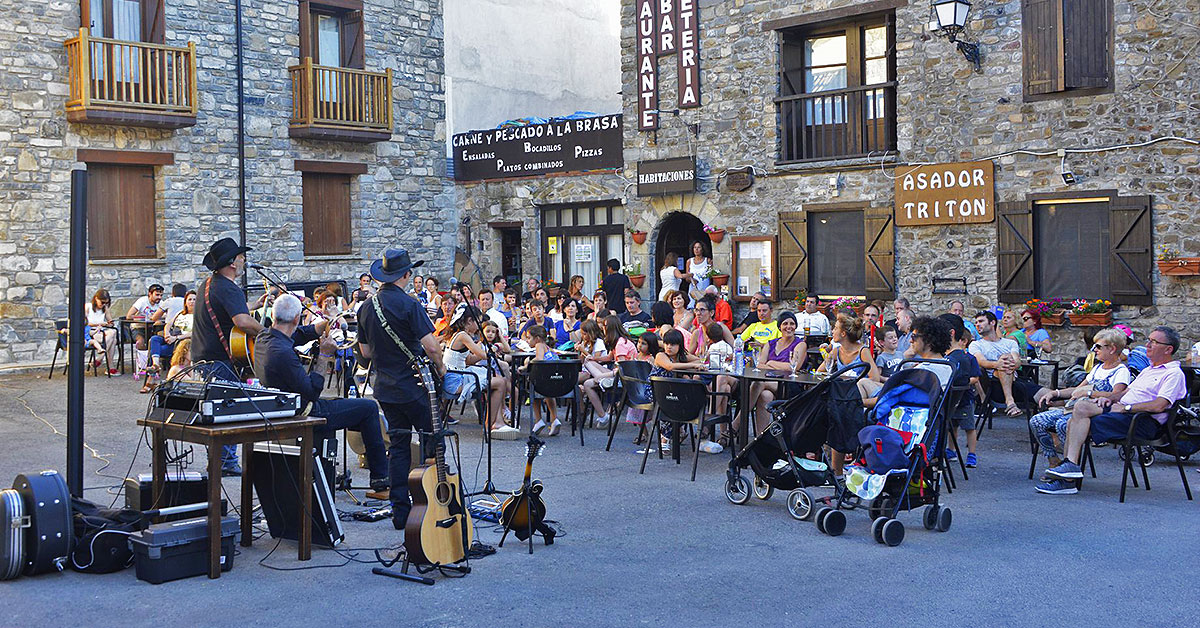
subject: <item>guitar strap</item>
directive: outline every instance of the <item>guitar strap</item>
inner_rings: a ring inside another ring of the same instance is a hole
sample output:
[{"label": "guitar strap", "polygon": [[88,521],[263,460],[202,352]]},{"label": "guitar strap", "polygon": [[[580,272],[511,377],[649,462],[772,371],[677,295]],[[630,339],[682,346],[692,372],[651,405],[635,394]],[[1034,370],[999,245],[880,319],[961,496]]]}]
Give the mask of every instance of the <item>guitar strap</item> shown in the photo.
[{"label": "guitar strap", "polygon": [[403,343],[387,321],[384,311],[379,301],[379,295],[377,292],[370,300],[385,332],[409,360],[411,365],[414,370],[418,370],[418,361],[416,357],[407,346]]},{"label": "guitar strap", "polygon": [[233,359],[232,351],[213,309],[210,299],[211,285],[213,276],[211,274],[206,281],[204,292],[205,305],[222,346],[232,363]]}]

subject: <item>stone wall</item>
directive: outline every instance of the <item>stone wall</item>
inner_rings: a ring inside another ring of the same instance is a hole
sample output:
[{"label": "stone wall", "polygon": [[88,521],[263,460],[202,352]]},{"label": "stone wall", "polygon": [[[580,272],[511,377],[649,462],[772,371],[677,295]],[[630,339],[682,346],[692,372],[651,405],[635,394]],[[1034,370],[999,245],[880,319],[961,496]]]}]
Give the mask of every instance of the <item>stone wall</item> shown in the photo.
[{"label": "stone wall", "polygon": [[[0,7],[13,27],[0,32],[0,213],[0,291],[0,364],[48,359],[54,343],[53,319],[66,317],[65,295],[68,256],[69,170],[84,166],[75,160],[76,148],[173,151],[175,164],[156,168],[159,260],[90,263],[87,293],[104,286],[117,298],[142,295],[150,283],[196,282],[202,271],[200,261],[211,242],[224,235],[238,237],[238,187],[234,6],[231,0],[166,2],[166,44],[196,43],[200,109],[196,126],[174,131],[67,123],[64,112],[68,64],[62,43],[79,32],[80,4],[68,1],[28,3],[0,0]],[[290,280],[355,278],[385,246],[401,244],[442,274],[450,273],[455,219],[453,192],[445,180],[441,3],[436,0],[396,3],[365,1],[366,70],[392,69],[395,127],[391,141],[367,144],[293,140],[287,135],[293,95],[287,68],[298,63],[298,3],[279,0],[249,0],[243,4],[246,132],[247,244],[255,248],[252,258],[281,270]],[[352,189],[352,255],[305,259],[302,243],[301,174],[292,167],[294,159],[366,162],[367,173],[356,177]]]}]

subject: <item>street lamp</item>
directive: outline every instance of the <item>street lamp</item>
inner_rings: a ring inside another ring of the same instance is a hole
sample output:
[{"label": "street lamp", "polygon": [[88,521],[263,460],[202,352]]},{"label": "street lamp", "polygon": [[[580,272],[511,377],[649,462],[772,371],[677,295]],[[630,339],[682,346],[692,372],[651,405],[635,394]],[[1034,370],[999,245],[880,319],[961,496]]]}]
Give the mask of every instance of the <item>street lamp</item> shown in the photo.
[{"label": "street lamp", "polygon": [[981,69],[981,59],[978,43],[958,39],[965,30],[971,3],[966,0],[932,0],[932,21],[936,26],[938,32],[945,34],[948,40],[955,44],[960,53],[979,70]]}]

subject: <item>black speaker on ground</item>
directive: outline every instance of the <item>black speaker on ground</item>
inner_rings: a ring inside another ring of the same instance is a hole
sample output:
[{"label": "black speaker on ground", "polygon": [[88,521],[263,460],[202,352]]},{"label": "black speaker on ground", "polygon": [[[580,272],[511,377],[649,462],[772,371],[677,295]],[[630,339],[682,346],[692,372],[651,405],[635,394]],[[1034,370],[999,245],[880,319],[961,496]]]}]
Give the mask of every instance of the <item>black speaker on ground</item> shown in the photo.
[{"label": "black speaker on ground", "polygon": [[[270,535],[274,538],[298,540],[300,516],[299,481],[299,463],[300,447],[272,442],[255,443],[249,455],[253,456],[251,481],[258,496]],[[332,548],[344,540],[344,531],[335,509],[332,489],[334,472],[333,463],[325,458],[314,456],[312,484],[312,507],[308,517],[312,530],[313,544]]]}]

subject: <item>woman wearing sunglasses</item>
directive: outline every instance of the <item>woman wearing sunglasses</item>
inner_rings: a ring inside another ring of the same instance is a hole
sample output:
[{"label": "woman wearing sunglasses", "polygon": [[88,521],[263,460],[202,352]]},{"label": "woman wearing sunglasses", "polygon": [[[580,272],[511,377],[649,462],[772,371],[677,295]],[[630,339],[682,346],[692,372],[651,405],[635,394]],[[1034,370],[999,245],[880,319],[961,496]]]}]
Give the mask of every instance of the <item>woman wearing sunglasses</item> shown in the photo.
[{"label": "woman wearing sunglasses", "polygon": [[1021,325],[1029,348],[1045,353],[1052,352],[1053,344],[1050,338],[1048,331],[1043,328],[1040,313],[1031,309],[1026,309],[1021,314]]}]

